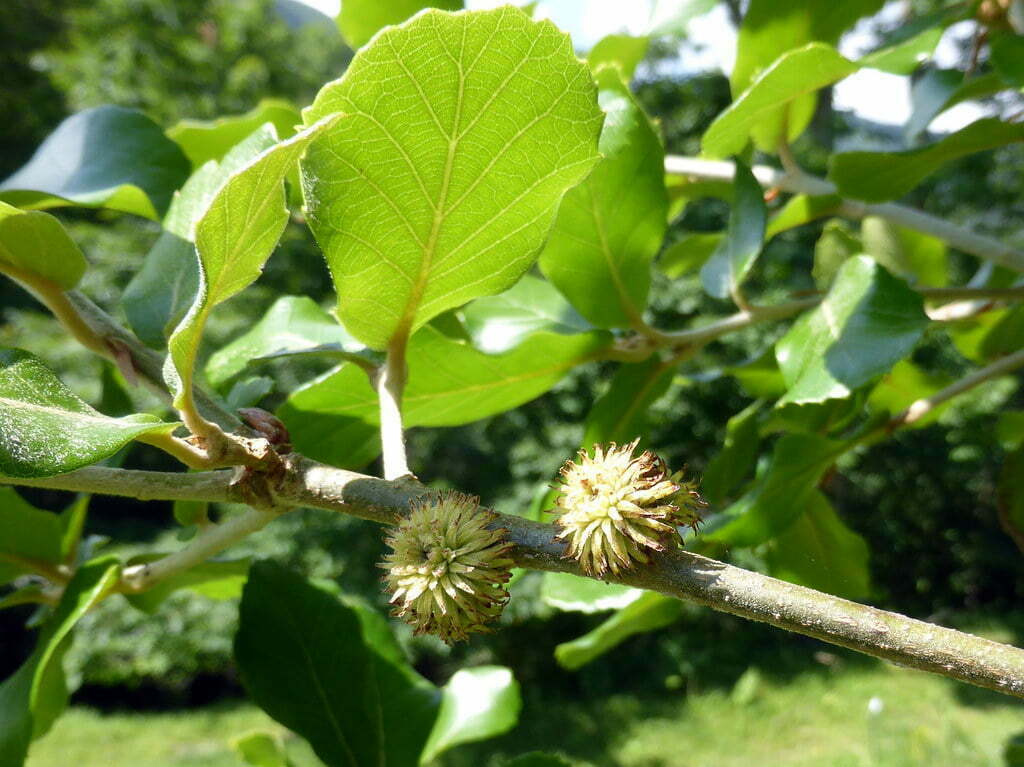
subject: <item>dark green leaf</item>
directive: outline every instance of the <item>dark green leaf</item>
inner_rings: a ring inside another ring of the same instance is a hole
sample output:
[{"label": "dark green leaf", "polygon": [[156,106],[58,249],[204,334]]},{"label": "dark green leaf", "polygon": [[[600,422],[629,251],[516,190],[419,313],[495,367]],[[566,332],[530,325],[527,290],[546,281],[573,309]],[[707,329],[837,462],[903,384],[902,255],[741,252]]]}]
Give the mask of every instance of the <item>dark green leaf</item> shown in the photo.
[{"label": "dark green leaf", "polygon": [[37,509],[29,504],[11,487],[0,487],[0,586],[21,574],[35,571],[39,567],[55,570],[64,560],[62,554],[62,540],[64,532],[59,515]]},{"label": "dark green leaf", "polygon": [[991,37],[990,46],[991,62],[996,72],[1004,82],[1018,89],[1024,88],[1024,36],[1005,33]]},{"label": "dark green leaf", "polygon": [[725,441],[721,450],[708,464],[701,479],[701,491],[712,504],[721,504],[754,468],[760,451],[760,440],[758,426],[758,419],[762,406],[762,402],[756,401],[742,411],[731,417],[727,423]]},{"label": "dark green leaf", "polygon": [[20,207],[46,208],[70,204],[88,207],[104,207],[159,220],[167,209],[174,191],[183,184],[189,173],[189,161],[178,146],[164,135],[163,129],[139,111],[106,104],[80,112],[64,120],[39,148],[28,163],[0,184],[0,198]]},{"label": "dark green leaf", "polygon": [[178,424],[163,423],[152,416],[141,414],[111,419],[96,411],[70,391],[36,356],[21,350],[0,348],[0,474],[17,477],[51,476],[85,466],[111,456],[132,440],[147,434],[172,432]]},{"label": "dark green leaf", "polygon": [[289,102],[279,99],[262,99],[257,106],[245,114],[228,116],[206,121],[185,119],[167,130],[166,134],[180,146],[191,162],[193,168],[199,168],[211,160],[219,161],[234,147],[266,123],[271,123],[280,139],[288,138],[295,133],[296,126],[302,123],[300,111]]},{"label": "dark green leaf", "polygon": [[612,34],[604,37],[593,46],[587,56],[587,61],[596,73],[600,67],[609,65],[617,66],[623,77],[627,82],[632,79],[636,69],[645,56],[649,45],[650,38],[646,36],[637,37],[620,34]]},{"label": "dark green leaf", "polygon": [[363,47],[378,31],[387,26],[399,24],[425,8],[436,8],[453,11],[460,10],[463,6],[462,0],[437,0],[433,3],[422,0],[388,0],[384,3],[379,0],[350,0],[343,4],[337,20],[339,28],[348,45],[354,49]]},{"label": "dark green leaf", "polygon": [[[928,397],[952,382],[948,376],[927,373],[908,360],[901,360],[886,374],[872,390],[868,400],[868,408],[875,412],[884,412],[894,416],[910,406],[913,402]],[[945,406],[939,406],[931,410],[925,415],[904,428],[920,428],[931,423],[940,416]]]},{"label": "dark green leaf", "polygon": [[771,542],[766,558],[771,574],[775,577],[849,599],[860,600],[868,598],[871,593],[868,546],[863,538],[845,525],[822,493],[815,491],[808,496],[805,509],[793,523]]},{"label": "dark green leaf", "polygon": [[87,263],[81,251],[56,218],[46,213],[35,211],[23,211],[0,201],[0,273],[7,273],[15,279],[22,279],[20,273],[41,277],[67,290],[76,286],[87,268]]},{"label": "dark green leaf", "polygon": [[826,222],[821,235],[815,245],[812,273],[816,286],[823,291],[828,289],[843,263],[849,258],[864,251],[864,246],[860,239],[843,219],[834,219]]},{"label": "dark green leaf", "polygon": [[341,79],[324,87],[303,117],[308,123],[336,110],[349,115],[330,136],[314,145],[301,165],[310,225],[328,261],[339,299],[338,315],[354,336],[373,348],[385,350],[393,338],[409,335],[439,314],[479,296],[500,293],[516,282],[534,262],[565,192],[583,178],[598,160],[597,144],[602,118],[589,68],[575,58],[568,37],[549,22],[534,22],[519,9],[505,7],[457,14],[427,11],[399,27],[386,29],[357,54]]},{"label": "dark green leaf", "polygon": [[1019,305],[1011,308],[994,323],[991,328],[980,341],[979,350],[981,357],[987,360],[993,360],[1015,352],[1024,347],[1024,306]]},{"label": "dark green leaf", "polygon": [[641,597],[617,612],[593,630],[574,640],[560,644],[555,649],[555,657],[559,665],[570,670],[577,669],[601,656],[631,636],[660,629],[676,621],[681,615],[682,605],[679,600],[653,592],[644,592]]},{"label": "dark green leaf", "polygon": [[986,117],[939,141],[919,149],[903,152],[847,152],[833,155],[830,162],[829,178],[835,183],[843,195],[873,202],[879,202],[901,197],[945,164],[960,157],[1024,140],[1024,125],[1007,123]]},{"label": "dark green leaf", "polygon": [[561,757],[555,754],[538,752],[531,752],[517,757],[505,763],[502,767],[573,767],[570,763]]},{"label": "dark green leaf", "polygon": [[540,597],[545,604],[563,611],[593,613],[624,608],[641,597],[644,592],[639,589],[619,584],[608,583],[567,573],[548,572],[544,574]]},{"label": "dark green leaf", "polygon": [[719,247],[725,234],[721,232],[693,232],[686,234],[679,240],[671,245],[664,251],[659,259],[659,266],[665,274],[671,278],[677,278],[696,270],[703,266]]},{"label": "dark green leaf", "polygon": [[701,279],[705,290],[712,296],[722,299],[727,298],[735,292],[751,270],[764,242],[766,223],[766,212],[761,188],[748,167],[740,159],[735,160],[734,196],[726,236],[716,251],[701,269]]},{"label": "dark green leaf", "polygon": [[[188,589],[207,598],[221,600],[236,599],[240,596],[247,577],[251,562],[247,559],[219,561],[209,560],[159,582],[154,587],[140,593],[126,594],[126,599],[135,607],[143,612],[151,614],[155,612],[166,598],[179,589]],[[152,552],[129,560],[127,564],[131,565],[155,561],[166,554]]]},{"label": "dark green leaf", "polygon": [[1003,448],[1008,451],[1013,450],[1024,444],[1024,411],[1008,411],[1001,414],[997,423],[997,436]]},{"label": "dark green leaf", "polygon": [[925,131],[937,115],[945,109],[947,104],[964,81],[964,73],[959,70],[928,69],[921,77],[915,80],[911,90],[911,98],[912,112],[904,128],[904,133],[908,140],[912,140]]},{"label": "dark green leaf", "polygon": [[860,256],[849,259],[841,268],[830,291],[818,307],[798,318],[789,331],[776,343],[776,355],[789,389],[782,402],[818,402],[832,398],[845,398],[852,391],[884,373],[911,351],[928,324],[921,297],[870,258]]},{"label": "dark green leaf", "polygon": [[786,388],[785,381],[778,366],[773,349],[769,347],[758,356],[748,361],[724,368],[722,372],[735,378],[751,397],[775,398],[780,396],[784,393]]},{"label": "dark green leaf", "polygon": [[274,379],[264,376],[249,376],[238,380],[232,385],[225,399],[225,403],[229,410],[233,411],[258,405],[263,398],[273,391],[275,384]]},{"label": "dark green leaf", "polygon": [[546,280],[527,274],[509,290],[496,296],[484,296],[473,301],[461,311],[465,329],[473,343],[480,351],[492,354],[508,351],[534,332],[547,331],[563,334],[574,334],[594,328],[566,300],[559,291]]},{"label": "dark green leaf", "polygon": [[1000,472],[998,488],[998,501],[1000,508],[1000,517],[1004,524],[1012,527],[1011,531],[1016,533],[1015,538],[1024,537],[1024,446],[1020,446],[1006,455]]},{"label": "dark green leaf", "polygon": [[481,666],[457,671],[443,689],[443,695],[436,721],[421,755],[421,762],[429,762],[443,752],[459,744],[486,739],[504,733],[516,725],[522,703],[518,684],[508,668],[497,666]]},{"label": "dark green leaf", "polygon": [[620,366],[613,377],[608,391],[596,401],[587,418],[582,446],[589,451],[594,444],[611,442],[626,443],[647,432],[647,412],[651,405],[664,395],[672,382],[676,367],[667,364],[656,355],[644,362]]},{"label": "dark green leaf", "polygon": [[875,216],[867,216],[862,220],[861,234],[864,251],[894,274],[922,286],[938,287],[948,284],[946,245],[939,238],[920,232],[895,225],[885,219]]}]

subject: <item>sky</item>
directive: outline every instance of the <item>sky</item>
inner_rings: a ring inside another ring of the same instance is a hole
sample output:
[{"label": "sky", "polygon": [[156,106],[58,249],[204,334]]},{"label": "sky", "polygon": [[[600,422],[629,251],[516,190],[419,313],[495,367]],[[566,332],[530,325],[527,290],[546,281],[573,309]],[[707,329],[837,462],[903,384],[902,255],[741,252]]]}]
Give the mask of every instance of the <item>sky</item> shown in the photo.
[{"label": "sky", "polygon": [[[643,34],[650,26],[653,7],[658,0],[539,0],[536,13],[539,17],[548,18],[570,34],[578,50],[587,50],[603,36],[613,33]],[[911,111],[910,78],[864,69],[836,85],[833,96],[835,107],[876,123],[899,126],[906,123]],[[736,36],[724,6],[719,4],[708,13],[693,20],[689,26],[689,40],[700,42],[697,46],[686,44],[681,52],[680,69],[684,72],[719,68],[727,74],[731,71],[736,49]],[[931,131],[941,133],[954,131],[985,115],[986,111],[977,104],[968,102],[956,106],[939,116],[930,126]],[[848,57],[855,58],[873,47],[876,42],[864,23],[860,23],[840,40],[840,51]],[[955,40],[966,33],[962,23],[949,27],[937,48],[935,59],[940,66],[952,66],[957,58],[958,49]],[[299,0],[333,17],[337,14],[340,6],[339,0]],[[483,9],[509,4],[509,0],[466,0],[466,8]],[[902,2],[889,2],[882,14],[900,14]],[[526,0],[512,0],[511,4],[522,5]]]}]

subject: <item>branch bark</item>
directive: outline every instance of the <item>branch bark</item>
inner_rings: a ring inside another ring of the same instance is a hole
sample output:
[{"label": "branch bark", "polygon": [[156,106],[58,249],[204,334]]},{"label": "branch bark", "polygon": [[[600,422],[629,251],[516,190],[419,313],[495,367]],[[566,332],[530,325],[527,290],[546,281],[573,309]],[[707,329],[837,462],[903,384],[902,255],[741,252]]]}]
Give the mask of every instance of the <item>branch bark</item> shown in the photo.
[{"label": "branch bark", "polygon": [[[849,648],[893,662],[1024,698],[1024,650],[853,602],[680,550],[655,556],[650,564],[606,579],[648,589]],[[320,508],[387,524],[408,511],[409,502],[430,490],[411,479],[388,481],[323,465],[297,455],[287,456],[284,475],[273,489],[275,505]],[[169,474],[91,467],[55,477],[26,480],[0,477],[0,482],[138,497],[221,501],[242,499],[246,489],[240,484],[232,484],[232,471]],[[212,556],[271,520],[278,512],[254,510],[207,530],[181,551],[129,575],[126,587],[138,591]],[[555,527],[500,513],[494,525],[507,529],[514,546],[512,557],[519,567],[584,575],[574,560],[563,558],[564,547],[554,540]]]},{"label": "branch bark", "polygon": [[[938,237],[954,248],[1019,272],[1024,272],[1024,252],[985,235],[981,235],[924,212],[895,203],[870,204],[855,200],[843,199],[838,212],[854,219],[873,215],[881,217],[899,225]],[[752,173],[763,187],[780,189],[787,192],[816,196],[835,195],[839,192],[835,185],[824,179],[801,172],[784,172],[768,166],[753,166]],[[732,162],[714,161],[697,158],[668,155],[665,159],[665,169],[669,174],[716,180],[732,181],[735,170]]]}]

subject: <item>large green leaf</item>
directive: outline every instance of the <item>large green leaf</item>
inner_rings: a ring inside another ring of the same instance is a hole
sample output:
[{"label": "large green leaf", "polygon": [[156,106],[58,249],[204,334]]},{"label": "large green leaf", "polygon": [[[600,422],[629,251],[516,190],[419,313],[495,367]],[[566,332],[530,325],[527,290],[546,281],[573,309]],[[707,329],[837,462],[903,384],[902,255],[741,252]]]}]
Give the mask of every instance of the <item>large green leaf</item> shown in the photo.
[{"label": "large green leaf", "polygon": [[713,504],[720,504],[732,493],[755,467],[760,449],[760,441],[758,419],[762,406],[762,401],[757,401],[730,418],[727,424],[725,440],[722,449],[709,461],[701,480],[701,489],[705,497]]},{"label": "large green leaf", "polygon": [[596,74],[600,103],[606,115],[599,146],[604,157],[585,181],[565,195],[550,236],[539,259],[542,271],[569,299],[588,320],[601,327],[627,327],[640,325],[650,286],[650,266],[661,245],[666,229],[667,196],[664,180],[664,150],[658,134],[615,68],[603,68]]},{"label": "large green leaf", "polygon": [[459,744],[486,739],[504,733],[516,725],[522,703],[518,684],[508,668],[497,666],[481,666],[457,671],[443,689],[443,696],[435,723],[421,756],[421,763],[429,762],[441,753]]},{"label": "large green leaf", "polygon": [[283,139],[293,135],[297,125],[301,124],[301,114],[294,105],[281,99],[263,99],[251,110],[243,114],[223,117],[207,121],[187,119],[181,121],[166,131],[167,135],[179,145],[197,170],[210,160],[220,161],[234,147],[266,123],[271,123],[276,130],[277,136]]},{"label": "large green leaf", "polygon": [[342,115],[333,114],[326,117],[292,137],[265,150],[231,176],[217,192],[196,224],[195,243],[200,259],[201,274],[195,301],[170,338],[168,363],[165,367],[165,377],[175,393],[175,406],[180,407],[190,392],[198,348],[205,322],[214,307],[235,295],[257,279],[287,224],[288,212],[284,196],[283,179],[313,140],[338,126]]},{"label": "large green leaf", "polygon": [[342,79],[326,86],[303,116],[308,123],[336,110],[348,116],[325,140],[314,145],[301,165],[310,225],[327,258],[339,297],[338,315],[352,334],[372,348],[385,349],[393,338],[405,337],[439,314],[479,296],[498,293],[510,287],[533,263],[565,191],[581,180],[598,160],[597,141],[602,119],[589,69],[574,57],[569,39],[549,22],[534,22],[519,9],[504,7],[495,10],[452,14],[429,10],[401,26],[385,30],[356,55]]},{"label": "large green leaf", "polygon": [[621,365],[613,377],[609,389],[595,403],[587,417],[582,446],[589,451],[595,443],[617,442],[624,444],[647,432],[647,412],[650,406],[664,395],[668,389],[675,373],[675,366],[667,364],[655,354],[645,362]]},{"label": "large green leaf", "polygon": [[751,270],[764,242],[766,226],[766,211],[761,188],[749,168],[737,158],[735,166],[734,192],[727,233],[716,251],[701,269],[702,284],[709,294],[720,299],[727,298],[734,293]]},{"label": "large green leaf", "polygon": [[[598,331],[573,335],[537,332],[513,349],[498,355],[488,355],[427,325],[412,337],[407,350],[409,376],[403,400],[404,420],[407,426],[441,426],[468,423],[521,405],[548,390],[573,367],[599,357],[610,341],[608,334]],[[295,391],[277,412],[289,429],[296,448],[314,458],[346,467],[363,465],[379,453],[376,432],[379,413],[377,397],[364,372],[354,365],[348,364]]]},{"label": "large green leaf", "polygon": [[789,389],[782,402],[818,402],[832,398],[845,398],[853,390],[886,372],[898,361],[910,353],[929,322],[920,296],[869,257],[859,256],[847,260],[840,269],[829,292],[817,308],[801,316],[776,344],[776,356]]},{"label": "large green leaf", "polygon": [[0,763],[7,767],[18,767],[23,764],[31,740],[44,734],[64,709],[68,696],[62,665],[63,655],[67,648],[67,641],[77,621],[90,609],[105,597],[117,582],[119,575],[119,564],[112,558],[103,558],[84,564],[64,588],[59,604],[43,626],[34,652],[17,671],[0,685]]},{"label": "large green leaf", "polygon": [[348,0],[342,7],[337,19],[338,26],[348,45],[354,49],[362,47],[380,30],[386,26],[399,24],[423,9],[434,8],[453,11],[460,10],[463,6],[462,0],[437,0],[433,2],[418,0]]},{"label": "large green leaf", "polygon": [[560,644],[555,649],[555,657],[558,663],[565,668],[575,670],[592,661],[635,634],[653,631],[675,622],[681,616],[682,604],[679,600],[653,592],[643,592],[642,596],[610,617],[590,632],[574,640]]},{"label": "large green leaf", "polygon": [[88,207],[104,207],[159,220],[167,209],[174,191],[183,184],[189,173],[189,161],[178,146],[164,135],[163,129],[140,111],[108,105],[81,111],[64,120],[39,148],[28,163],[0,184],[0,198],[20,207],[45,208],[71,204]]},{"label": "large green leaf", "polygon": [[845,525],[824,495],[814,490],[807,498],[803,512],[793,523],[771,542],[766,558],[771,574],[776,577],[849,599],[864,600],[871,595],[868,546],[864,539]]},{"label": "large green leaf", "polygon": [[277,135],[272,125],[264,125],[257,128],[227,153],[220,162],[210,160],[197,170],[174,196],[163,222],[163,231],[145,258],[142,268],[127,285],[122,297],[122,304],[131,327],[145,343],[156,348],[164,348],[169,337],[194,302],[199,283],[199,264],[194,245],[196,224],[206,211],[217,192],[231,176],[251,162],[261,153],[277,143]]},{"label": "large green leaf", "polygon": [[824,473],[847,448],[847,444],[813,434],[786,434],[776,442],[769,467],[749,491],[719,515],[711,520],[704,538],[736,546],[751,546],[759,544],[783,532],[806,510],[816,486]]},{"label": "large green leaf", "polygon": [[212,385],[219,387],[243,371],[252,360],[286,351],[297,351],[330,345],[341,351],[355,353],[364,349],[363,345],[353,339],[341,325],[308,296],[282,296],[275,302],[261,319],[245,333],[213,354],[206,365],[206,375]]},{"label": "large green leaf", "polygon": [[[725,111],[709,126],[702,139],[702,152],[709,157],[724,157],[742,152],[751,136],[763,151],[776,152],[783,137],[784,118],[787,109],[791,120],[788,129],[787,138],[795,138],[805,128],[813,109],[815,91],[832,84],[856,71],[859,66],[839,54],[831,45],[815,42],[782,54],[756,77]],[[846,3],[829,3],[834,6]]]},{"label": "large green leaf", "polygon": [[59,515],[37,509],[29,504],[11,487],[0,487],[0,585],[5,584],[17,576],[34,570],[39,566],[54,570],[63,562],[62,547],[63,530]]},{"label": "large green leaf", "polygon": [[579,314],[556,288],[544,279],[527,274],[508,290],[498,295],[481,297],[471,302],[462,310],[463,324],[475,346],[482,351],[493,354],[508,351],[534,332],[547,331],[564,334],[573,334],[592,329],[592,325]]},{"label": "large green leaf", "polygon": [[356,609],[343,603],[335,596],[270,561],[254,564],[241,601],[239,629],[235,639],[235,656],[244,683],[254,701],[277,721],[306,738],[325,764],[358,767],[366,765],[415,765],[436,717],[440,697],[435,687],[418,676],[392,649],[390,642],[368,641],[367,632],[375,630]]},{"label": "large green leaf", "polygon": [[960,157],[1024,140],[1024,125],[1008,123],[987,117],[977,121],[937,142],[918,149],[902,152],[852,152],[836,154],[830,159],[829,177],[837,186],[842,195],[872,202],[878,202],[901,197],[945,164]]},{"label": "large green leaf", "polygon": [[644,592],[639,589],[619,584],[608,583],[567,573],[544,573],[540,596],[544,603],[559,610],[592,613],[624,608],[641,597]]},{"label": "large green leaf", "polygon": [[70,471],[109,457],[130,441],[147,434],[172,432],[178,425],[164,423],[152,416],[141,414],[112,419],[96,411],[74,394],[35,356],[23,350],[0,348],[0,474],[16,477],[50,476]]},{"label": "large green leaf", "polygon": [[632,79],[636,69],[646,54],[650,40],[647,36],[633,36],[621,34],[610,34],[596,42],[587,55],[587,61],[596,73],[601,67],[610,65],[618,67],[623,77],[627,82]]},{"label": "large green leaf", "polygon": [[81,251],[56,218],[46,213],[35,211],[23,211],[0,201],[0,273],[8,273],[17,279],[20,273],[38,276],[50,281],[65,289],[74,289],[84,273],[87,263]]}]

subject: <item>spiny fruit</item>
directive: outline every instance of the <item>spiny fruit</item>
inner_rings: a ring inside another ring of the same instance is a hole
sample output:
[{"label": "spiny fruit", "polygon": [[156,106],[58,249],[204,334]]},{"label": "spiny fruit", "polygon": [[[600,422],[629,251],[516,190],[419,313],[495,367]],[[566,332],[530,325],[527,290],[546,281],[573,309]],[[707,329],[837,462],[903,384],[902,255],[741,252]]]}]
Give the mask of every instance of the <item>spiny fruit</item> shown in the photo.
[{"label": "spiny fruit", "polygon": [[386,542],[393,550],[381,565],[386,569],[385,581],[390,592],[395,615],[404,619],[414,627],[416,633],[431,633],[450,643],[467,639],[470,632],[488,631],[485,624],[499,616],[509,597],[503,585],[509,581],[512,561],[507,555],[512,546],[506,539],[508,530],[487,528],[497,518],[494,513],[480,508],[479,499],[456,492],[443,492],[415,501],[408,516],[401,521]]},{"label": "spiny fruit", "polygon": [[668,544],[679,542],[678,526],[687,525],[696,530],[701,520],[700,511],[706,504],[697,491],[695,482],[683,480],[683,471],[670,475],[664,461],[650,451],[645,451],[638,456],[633,455],[639,442],[639,438],[619,448],[614,442],[607,446],[595,445],[593,458],[582,449],[576,461],[568,460],[561,470],[561,492],[552,511],[559,514],[556,524],[561,528],[556,538],[568,539],[567,556],[577,559],[586,573],[600,577],[610,569],[616,573],[622,568],[649,561],[646,550],[663,551]]}]

